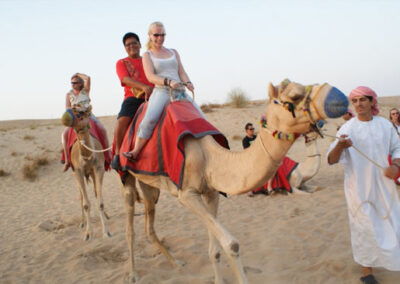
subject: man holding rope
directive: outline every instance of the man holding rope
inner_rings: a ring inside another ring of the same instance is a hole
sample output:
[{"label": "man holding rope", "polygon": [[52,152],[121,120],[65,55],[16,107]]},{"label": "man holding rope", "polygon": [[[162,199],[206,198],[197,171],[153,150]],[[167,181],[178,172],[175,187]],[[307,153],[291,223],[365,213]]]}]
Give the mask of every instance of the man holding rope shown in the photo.
[{"label": "man holding rope", "polygon": [[[358,116],[343,125],[337,133],[340,138],[332,143],[327,156],[329,164],[341,163],[344,168],[344,187],[348,210],[352,247],[354,260],[362,266],[362,276],[360,280],[364,283],[378,283],[372,272],[372,267],[382,267],[394,271],[400,271],[400,202],[393,179],[398,173],[400,169],[400,141],[391,123],[384,118],[378,116],[377,99],[376,93],[368,87],[358,87],[350,93],[350,99]],[[387,157],[390,153],[392,157],[392,165],[389,166]]]}]

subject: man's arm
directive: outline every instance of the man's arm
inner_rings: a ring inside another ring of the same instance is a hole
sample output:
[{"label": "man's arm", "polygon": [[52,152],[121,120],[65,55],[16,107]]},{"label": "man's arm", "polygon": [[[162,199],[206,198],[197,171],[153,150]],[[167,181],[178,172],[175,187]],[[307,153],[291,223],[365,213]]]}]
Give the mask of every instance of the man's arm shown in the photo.
[{"label": "man's arm", "polygon": [[346,140],[347,135],[341,135],[339,140],[335,147],[332,149],[328,155],[328,162],[330,165],[335,164],[339,161],[341,155],[344,149],[348,148],[352,146],[352,142],[349,138],[347,139]]}]

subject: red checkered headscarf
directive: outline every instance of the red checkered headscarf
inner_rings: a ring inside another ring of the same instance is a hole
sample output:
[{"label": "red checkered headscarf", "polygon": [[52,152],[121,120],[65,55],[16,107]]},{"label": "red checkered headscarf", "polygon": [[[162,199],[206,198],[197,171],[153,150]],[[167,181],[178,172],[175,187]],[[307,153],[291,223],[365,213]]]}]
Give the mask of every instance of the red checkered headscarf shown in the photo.
[{"label": "red checkered headscarf", "polygon": [[371,89],[368,87],[362,86],[360,86],[352,90],[349,96],[350,100],[355,97],[358,96],[364,96],[371,97],[373,98],[372,103],[373,101],[372,111],[372,115],[378,115],[379,111],[377,104],[377,96],[375,92]]}]

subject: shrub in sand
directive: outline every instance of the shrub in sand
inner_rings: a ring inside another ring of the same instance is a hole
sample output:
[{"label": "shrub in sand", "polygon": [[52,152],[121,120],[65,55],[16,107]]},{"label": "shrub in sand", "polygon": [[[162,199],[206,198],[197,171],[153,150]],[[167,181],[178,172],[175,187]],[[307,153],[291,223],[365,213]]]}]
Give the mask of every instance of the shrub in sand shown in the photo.
[{"label": "shrub in sand", "polygon": [[242,89],[237,87],[237,88],[232,89],[228,94],[228,102],[233,106],[237,108],[241,108],[246,106],[249,102],[249,99],[245,93]]},{"label": "shrub in sand", "polygon": [[37,157],[31,162],[25,164],[23,168],[23,174],[24,178],[32,181],[36,179],[37,177],[37,172],[40,167],[45,165],[49,164],[47,157]]},{"label": "shrub in sand", "polygon": [[24,178],[32,181],[36,179],[37,175],[37,172],[38,166],[32,163],[26,163],[23,168],[23,176]]},{"label": "shrub in sand", "polygon": [[242,136],[236,134],[232,136],[232,139],[235,140],[242,140]]},{"label": "shrub in sand", "polygon": [[203,112],[203,113],[207,113],[212,112],[214,108],[219,108],[223,107],[223,105],[214,103],[209,103],[205,104],[202,104],[200,107]]},{"label": "shrub in sand", "polygon": [[7,172],[2,169],[0,169],[0,177],[8,176],[11,174]]},{"label": "shrub in sand", "polygon": [[36,137],[27,134],[22,138],[25,140],[32,140]]}]

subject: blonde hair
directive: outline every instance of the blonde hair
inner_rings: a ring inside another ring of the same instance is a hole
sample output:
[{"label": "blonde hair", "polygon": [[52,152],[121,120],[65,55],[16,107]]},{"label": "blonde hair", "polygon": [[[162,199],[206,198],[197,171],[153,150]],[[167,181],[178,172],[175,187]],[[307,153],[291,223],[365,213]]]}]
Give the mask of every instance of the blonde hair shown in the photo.
[{"label": "blonde hair", "polygon": [[165,28],[163,24],[160,22],[156,21],[156,22],[151,23],[148,30],[148,39],[146,45],[146,49],[149,50],[153,47],[152,44],[150,37],[152,28],[155,27],[159,27],[163,28],[163,29],[165,33]]},{"label": "blonde hair", "polygon": [[81,84],[81,86],[80,90],[82,90],[84,87],[84,81],[80,76],[75,74],[75,76],[74,74],[71,78],[71,81],[75,78],[79,80]]}]

